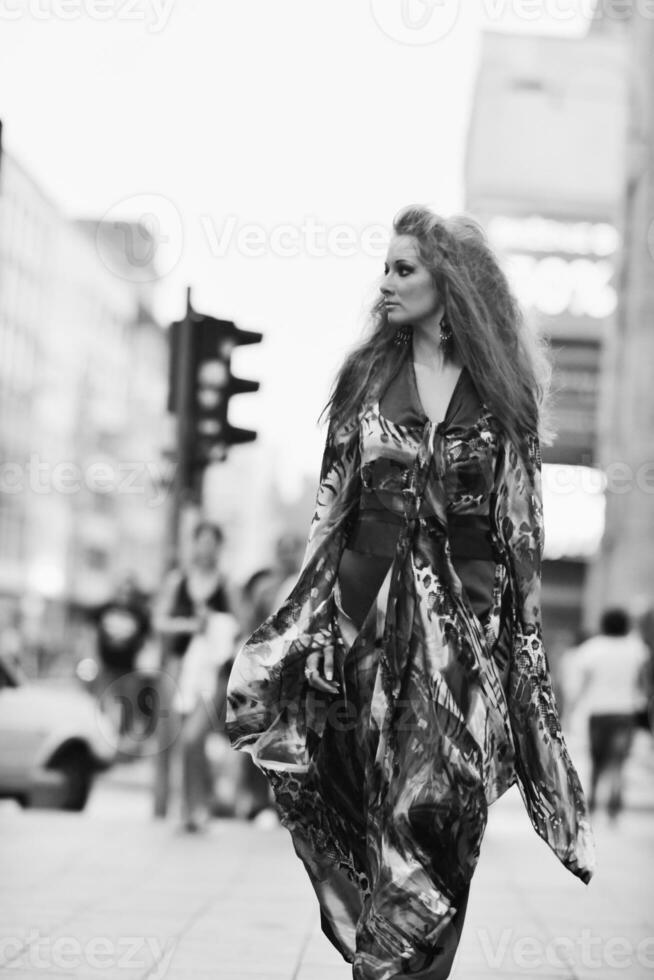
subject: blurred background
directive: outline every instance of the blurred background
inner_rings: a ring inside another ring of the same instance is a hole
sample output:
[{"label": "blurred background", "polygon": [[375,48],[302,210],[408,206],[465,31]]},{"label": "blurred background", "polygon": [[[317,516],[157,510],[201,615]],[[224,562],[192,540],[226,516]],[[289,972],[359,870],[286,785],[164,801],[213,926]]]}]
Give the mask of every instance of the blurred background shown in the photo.
[{"label": "blurred background", "polygon": [[[87,773],[128,762],[159,766],[176,735],[155,732],[166,652],[157,624],[167,580],[193,551],[193,529],[201,517],[221,527],[220,566],[242,636],[294,580],[311,516],[324,434],[317,421],[342,358],[360,336],[381,275],[392,216],[407,203],[426,203],[445,215],[466,210],[479,218],[505,266],[531,326],[553,344],[558,439],[543,451],[545,554],[542,601],[546,644],[558,687],[567,653],[598,630],[603,609],[619,605],[651,651],[654,635],[654,15],[647,4],[601,0],[545,2],[307,2],[202,4],[199,0],[4,0],[0,5],[0,659],[0,685],[0,777],[23,804],[35,801],[20,778],[54,768],[65,776],[65,807],[82,809],[90,787]],[[227,344],[217,349],[225,374],[260,382],[245,393],[224,386],[218,450],[193,459],[196,415],[180,424],[178,337],[172,327],[194,313]],[[637,797],[651,787],[650,694],[643,698],[641,769],[631,782]],[[214,812],[259,813],[264,805],[237,810],[233,786],[252,777],[238,770]],[[107,716],[79,717],[72,733],[72,696],[87,692]],[[155,775],[160,814],[166,810],[169,758]],[[222,775],[229,769],[222,742],[208,752]],[[114,685],[127,675],[136,686],[117,694]],[[112,662],[107,643],[123,650]],[[180,451],[188,469],[180,483]],[[38,735],[25,721],[40,718]]]},{"label": "blurred background", "polygon": [[647,83],[649,22],[634,24],[625,6],[488,4],[439,12],[423,27],[383,6],[217,5],[210,10],[191,0],[104,11],[90,2],[76,6],[4,4],[0,67],[3,148],[0,169],[0,366],[2,489],[0,496],[0,584],[3,622],[39,650],[35,669],[66,669],[85,651],[84,611],[109,599],[121,577],[132,573],[145,593],[156,591],[165,567],[172,431],[168,410],[168,324],[183,314],[187,284],[199,310],[263,334],[262,344],[234,351],[235,372],[260,381],[260,391],[233,399],[229,419],[258,432],[257,442],[237,447],[205,476],[204,510],[228,529],[226,548],[231,575],[242,581],[271,555],[277,536],[287,529],[306,534],[324,434],[316,422],[343,354],[358,339],[381,272],[391,218],[405,202],[425,202],[446,214],[466,209],[479,217],[504,258],[531,324],[551,337],[556,356],[559,439],[545,454],[545,617],[553,656],[583,628],[592,628],[608,599],[646,608],[652,600],[651,364],[648,304],[654,233],[647,201],[651,147],[651,91]]}]

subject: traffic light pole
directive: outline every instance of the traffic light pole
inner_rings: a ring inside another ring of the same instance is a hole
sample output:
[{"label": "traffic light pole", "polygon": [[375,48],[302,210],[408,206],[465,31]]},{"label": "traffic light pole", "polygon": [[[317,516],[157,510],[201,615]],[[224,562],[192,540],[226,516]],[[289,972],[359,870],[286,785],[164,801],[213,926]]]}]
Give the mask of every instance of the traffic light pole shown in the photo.
[{"label": "traffic light pole", "polygon": [[[262,339],[262,333],[240,329],[233,321],[220,319],[192,310],[190,287],[188,288],[185,319],[173,323],[170,330],[169,397],[168,408],[176,417],[176,457],[171,492],[171,506],[169,530],[169,552],[171,565],[180,565],[180,527],[184,514],[184,506],[192,501],[199,504],[203,472],[209,464],[226,459],[228,447],[255,440],[257,432],[229,425],[228,404],[232,396],[259,390],[259,382],[234,377],[231,373],[231,358],[234,347],[259,343]],[[159,706],[154,781],[154,816],[165,817],[168,809],[171,762],[178,731],[178,721],[173,706],[181,659],[172,655],[171,638],[164,634],[161,638],[162,653],[159,680]]]},{"label": "traffic light pole", "polygon": [[[180,525],[184,505],[188,500],[190,485],[191,437],[190,401],[192,378],[192,320],[191,289],[187,286],[186,314],[179,327],[176,361],[173,367],[177,397],[176,426],[176,461],[171,491],[171,506],[168,543],[169,567],[180,562]],[[162,654],[159,689],[158,750],[155,759],[154,790],[154,817],[163,817],[167,815],[170,792],[170,775],[173,746],[176,732],[172,705],[176,685],[177,663],[170,654],[170,639],[164,635],[162,639]]]}]

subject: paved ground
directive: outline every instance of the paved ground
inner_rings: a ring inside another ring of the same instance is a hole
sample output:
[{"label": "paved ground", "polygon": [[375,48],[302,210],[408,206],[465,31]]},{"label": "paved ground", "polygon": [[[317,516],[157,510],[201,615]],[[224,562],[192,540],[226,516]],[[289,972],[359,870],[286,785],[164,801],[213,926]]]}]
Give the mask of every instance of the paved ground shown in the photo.
[{"label": "paved ground", "polygon": [[[181,835],[173,821],[152,821],[150,795],[132,771],[118,770],[98,788],[87,813],[79,815],[42,811],[21,812],[11,804],[0,805],[0,978],[55,978],[167,980],[346,980],[352,974],[321,933],[313,894],[285,830],[262,828],[227,820],[215,821],[204,838]],[[453,980],[481,980],[537,977],[605,980],[650,978],[654,969],[654,831],[650,741],[641,741],[629,781],[634,806],[612,827],[601,813],[595,820],[599,869],[588,887],[565,870],[532,830],[518,794],[512,791],[493,807],[471,893],[463,938],[452,975]]]}]

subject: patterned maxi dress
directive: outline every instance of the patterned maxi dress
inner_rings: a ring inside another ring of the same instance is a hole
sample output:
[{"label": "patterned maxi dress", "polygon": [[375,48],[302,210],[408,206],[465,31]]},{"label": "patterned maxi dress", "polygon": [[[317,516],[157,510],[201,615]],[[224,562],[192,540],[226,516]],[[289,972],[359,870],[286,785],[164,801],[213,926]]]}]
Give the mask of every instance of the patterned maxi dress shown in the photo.
[{"label": "patterned maxi dress", "polygon": [[[568,869],[587,884],[594,870],[594,846],[585,797],[561,731],[540,624],[540,568],[543,538],[539,447],[533,436],[523,460],[478,395],[464,367],[442,423],[430,423],[420,405],[411,356],[407,356],[391,386],[348,425],[329,428],[308,547],[299,581],[282,607],[259,627],[239,651],[228,684],[227,730],[235,747],[248,749],[271,781],[279,812],[318,896],[323,932],[353,966],[354,980],[387,980],[404,975],[434,980],[447,977],[461,931],[470,882],[477,863],[489,806],[516,781],[534,827]],[[339,695],[321,693],[308,686],[303,671],[308,654],[334,644]],[[331,520],[338,495],[353,487],[359,498],[354,519],[344,523]],[[341,641],[336,600],[356,621],[357,637],[349,648]]]}]

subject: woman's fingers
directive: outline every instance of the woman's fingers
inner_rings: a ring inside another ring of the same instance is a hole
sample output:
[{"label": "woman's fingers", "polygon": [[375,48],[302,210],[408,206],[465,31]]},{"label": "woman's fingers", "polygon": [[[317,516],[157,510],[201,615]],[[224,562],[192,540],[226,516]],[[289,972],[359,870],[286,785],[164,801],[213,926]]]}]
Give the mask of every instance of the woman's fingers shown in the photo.
[{"label": "woman's fingers", "polygon": [[[320,680],[319,672],[320,658],[320,654],[317,652],[313,652],[307,658],[305,664],[305,675],[310,686],[316,687],[316,681]],[[317,689],[323,689],[322,687]]]},{"label": "woman's fingers", "polygon": [[[339,686],[337,682],[333,681],[333,666],[334,662],[333,647],[325,647],[323,655],[318,652],[310,654],[306,659],[305,668],[305,672],[308,682],[313,688],[330,693],[339,693]],[[321,657],[323,660],[323,672],[321,677],[320,665]]]},{"label": "woman's fingers", "polygon": [[335,682],[327,682],[317,674],[313,674],[308,680],[309,685],[315,689],[328,693],[337,694],[341,692],[338,686]]},{"label": "woman's fingers", "polygon": [[334,652],[332,646],[327,646],[324,651],[323,664],[323,673],[325,680],[331,682],[333,678]]}]

